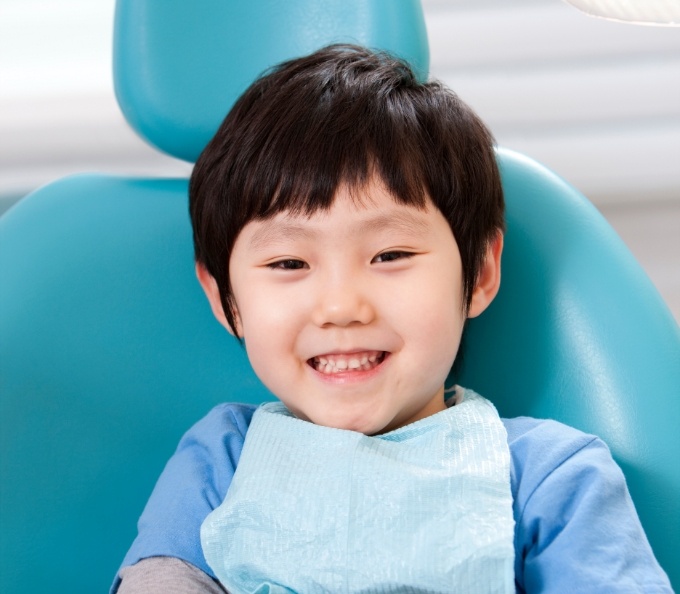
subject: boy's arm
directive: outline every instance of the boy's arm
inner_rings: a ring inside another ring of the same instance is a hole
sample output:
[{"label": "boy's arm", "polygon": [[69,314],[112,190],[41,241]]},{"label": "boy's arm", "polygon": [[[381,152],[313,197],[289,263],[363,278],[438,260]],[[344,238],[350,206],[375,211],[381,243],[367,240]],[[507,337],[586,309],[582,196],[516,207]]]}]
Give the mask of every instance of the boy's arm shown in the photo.
[{"label": "boy's arm", "polygon": [[185,561],[214,578],[203,556],[200,540],[200,527],[206,516],[221,503],[225,496],[237,464],[250,420],[256,407],[250,405],[224,404],[216,407],[184,435],[175,453],[168,462],[155,487],[138,523],[138,534],[126,556],[110,590],[112,594],[118,592],[123,571],[147,558],[156,557],[171,557]]},{"label": "boy's arm", "polygon": [[152,557],[140,561],[134,565],[125,568],[119,573],[122,580],[118,589],[118,594],[223,594],[227,592],[220,584],[205,573],[187,562],[176,558],[168,557]]},{"label": "boy's arm", "polygon": [[521,507],[516,510],[516,554],[519,558],[518,582],[527,593],[549,592],[612,593],[622,592],[673,593],[668,579],[656,560],[640,523],[621,471],[612,458],[607,446],[600,440],[554,422],[543,422],[533,429],[533,446],[513,452],[513,457],[521,455],[518,469],[522,476],[518,486],[517,497]]}]

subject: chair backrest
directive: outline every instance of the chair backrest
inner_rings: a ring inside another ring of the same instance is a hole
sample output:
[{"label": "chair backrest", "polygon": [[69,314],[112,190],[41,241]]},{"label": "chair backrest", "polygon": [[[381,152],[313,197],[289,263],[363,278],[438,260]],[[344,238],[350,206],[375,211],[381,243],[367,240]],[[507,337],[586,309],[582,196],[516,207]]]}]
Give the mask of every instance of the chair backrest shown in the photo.
[{"label": "chair backrest", "polygon": [[[75,593],[105,591],[134,536],[136,520],[166,459],[171,455],[182,433],[217,403],[226,400],[258,402],[271,397],[253,374],[242,349],[215,323],[195,279],[187,203],[187,180],[129,179],[99,175],[83,175],[54,182],[20,201],[0,218],[0,593],[12,594],[62,590]],[[387,50],[408,60],[426,79],[430,54],[420,0],[249,0],[245,2],[166,0],[119,0],[115,13],[114,68],[117,98],[128,120],[145,139],[170,154],[193,161],[238,96],[259,73],[283,60],[308,53],[329,43],[350,42]]]},{"label": "chair backrest", "polygon": [[459,383],[471,386],[494,401],[504,417],[526,415],[542,418],[553,418],[603,438],[624,472],[640,517],[656,555],[677,590],[680,586],[680,470],[680,344],[680,329],[645,273],[605,219],[580,193],[542,166],[521,155],[500,150],[499,157],[507,203],[507,234],[502,264],[503,278],[499,295],[484,314],[470,323],[464,347],[464,362]]},{"label": "chair backrest", "polygon": [[251,0],[247,1],[201,0],[197,2],[182,0],[117,0],[115,30],[114,75],[118,102],[129,123],[150,143],[175,156],[193,162],[212,136],[235,100],[255,78],[268,68],[284,60],[304,55],[330,43],[353,43],[386,50],[408,60],[421,80],[427,78],[429,65],[427,36],[420,0],[285,0]]},{"label": "chair backrest", "polygon": [[[242,349],[214,320],[194,278],[186,180],[155,180],[86,175],[58,181],[25,198],[0,219],[0,592],[11,594],[61,589],[76,593],[105,590],[135,533],[135,523],[154,482],[184,430],[221,400],[257,402],[272,398],[252,372]],[[509,210],[502,292],[487,313],[469,325],[461,382],[492,398],[503,414],[552,417],[603,436],[627,475],[636,504],[657,556],[678,588],[680,577],[676,553],[680,545],[680,469],[675,461],[680,452],[680,331],[648,279],[597,211],[573,189],[537,163],[503,149],[498,153]],[[427,70],[426,40],[419,3],[387,0],[257,2],[120,0],[116,16],[116,72],[118,95],[125,113],[140,133],[165,151],[190,159],[196,156],[241,89],[266,66],[333,41],[354,41],[393,50]]]}]

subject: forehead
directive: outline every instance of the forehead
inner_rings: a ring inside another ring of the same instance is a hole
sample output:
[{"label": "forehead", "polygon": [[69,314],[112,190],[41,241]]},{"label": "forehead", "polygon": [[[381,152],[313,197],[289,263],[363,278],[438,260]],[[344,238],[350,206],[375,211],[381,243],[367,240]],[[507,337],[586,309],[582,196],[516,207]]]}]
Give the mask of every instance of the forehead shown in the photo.
[{"label": "forehead", "polygon": [[339,189],[330,207],[326,209],[320,209],[311,214],[283,211],[269,218],[251,221],[243,228],[241,235],[251,249],[258,249],[274,242],[299,239],[311,239],[331,233],[335,234],[342,232],[351,239],[360,236],[392,232],[414,236],[424,236],[433,231],[433,226],[440,224],[444,217],[428,198],[422,207],[398,202],[381,184],[369,184],[360,190]]}]

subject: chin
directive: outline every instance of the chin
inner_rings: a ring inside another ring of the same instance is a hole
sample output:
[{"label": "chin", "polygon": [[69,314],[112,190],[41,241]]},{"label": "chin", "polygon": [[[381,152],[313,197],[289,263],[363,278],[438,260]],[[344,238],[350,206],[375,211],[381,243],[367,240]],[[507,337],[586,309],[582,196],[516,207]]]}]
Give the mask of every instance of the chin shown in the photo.
[{"label": "chin", "polygon": [[375,435],[381,433],[388,423],[367,422],[365,418],[358,419],[339,419],[339,418],[312,420],[315,424],[331,428],[344,430],[362,433],[366,435]]}]

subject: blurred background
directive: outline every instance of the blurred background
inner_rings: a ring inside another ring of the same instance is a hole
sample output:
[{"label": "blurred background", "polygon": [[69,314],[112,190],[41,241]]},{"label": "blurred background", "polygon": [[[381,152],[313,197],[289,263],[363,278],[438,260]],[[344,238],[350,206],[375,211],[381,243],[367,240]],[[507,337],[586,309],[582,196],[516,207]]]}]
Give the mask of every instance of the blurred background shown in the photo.
[{"label": "blurred background", "polygon": [[[680,27],[658,27],[623,24],[588,17],[559,0],[423,0],[431,48],[431,74],[451,87],[485,119],[500,145],[526,153],[554,170],[586,195],[618,231],[664,297],[676,319],[680,322]],[[159,153],[139,139],[126,124],[116,104],[112,86],[111,52],[114,0],[0,0],[0,214],[38,186],[65,175],[84,171],[162,176],[189,176],[191,165]]]}]

